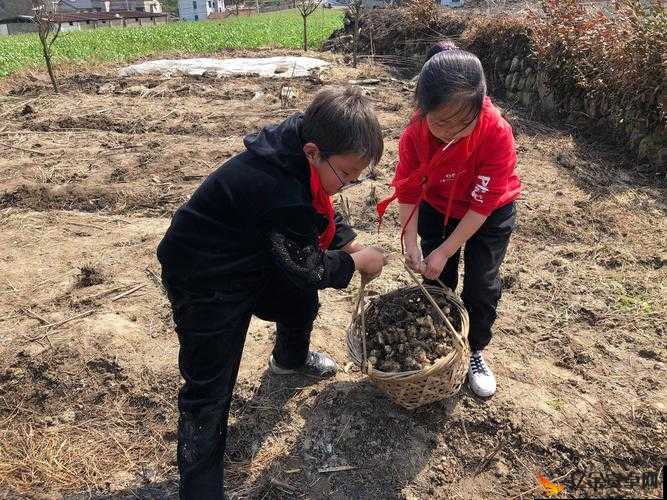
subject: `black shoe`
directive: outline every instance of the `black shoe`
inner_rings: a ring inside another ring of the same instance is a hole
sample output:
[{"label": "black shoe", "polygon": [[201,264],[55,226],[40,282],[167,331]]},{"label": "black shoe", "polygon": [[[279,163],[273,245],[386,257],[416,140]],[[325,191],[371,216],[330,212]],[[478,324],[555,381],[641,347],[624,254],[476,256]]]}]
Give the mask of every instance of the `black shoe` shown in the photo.
[{"label": "black shoe", "polygon": [[336,374],[337,370],[337,364],[331,357],[324,353],[309,351],[305,364],[299,368],[291,369],[281,367],[271,355],[269,362],[269,370],[272,374],[279,375],[299,374],[304,375],[322,378],[330,377]]}]

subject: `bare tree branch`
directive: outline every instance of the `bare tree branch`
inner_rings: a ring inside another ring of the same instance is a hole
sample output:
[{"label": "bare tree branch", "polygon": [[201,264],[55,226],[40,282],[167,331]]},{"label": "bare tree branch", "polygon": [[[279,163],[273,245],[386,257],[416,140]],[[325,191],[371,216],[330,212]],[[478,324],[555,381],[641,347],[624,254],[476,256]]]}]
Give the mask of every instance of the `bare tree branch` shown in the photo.
[{"label": "bare tree branch", "polygon": [[53,36],[49,44],[49,48],[51,48],[51,47],[58,37],[61,31],[61,28],[62,24],[60,23],[58,23],[57,27],[56,32]]},{"label": "bare tree branch", "polygon": [[32,21],[36,24],[39,38],[42,48],[42,50],[49,75],[55,93],[59,92],[58,84],[52,66],[52,47],[59,35],[61,30],[61,23],[56,20],[56,14],[55,9],[58,2],[51,2],[51,0],[31,0],[33,15]]},{"label": "bare tree branch", "polygon": [[322,0],[296,0],[296,7],[303,19],[303,37],[304,43],[303,47],[304,51],[308,51],[307,38],[307,19],[317,8],[320,4]]}]

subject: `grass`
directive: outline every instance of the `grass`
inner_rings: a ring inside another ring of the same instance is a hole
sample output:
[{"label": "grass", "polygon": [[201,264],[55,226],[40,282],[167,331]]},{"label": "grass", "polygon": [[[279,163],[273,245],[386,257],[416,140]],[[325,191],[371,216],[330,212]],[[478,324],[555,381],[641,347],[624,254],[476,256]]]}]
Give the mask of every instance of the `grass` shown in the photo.
[{"label": "grass", "polygon": [[[303,20],[297,11],[291,10],[246,17],[233,17],[224,21],[179,22],[147,27],[111,28],[63,33],[54,45],[55,63],[67,61],[123,61],[162,52],[177,52],[185,54],[203,54],[231,48],[238,49],[268,47],[297,49],[303,47]],[[0,37],[0,77],[8,75],[24,68],[44,66],[38,38],[35,34],[20,35]],[[342,12],[335,10],[319,9],[308,18],[308,34],[309,48],[319,48],[332,32],[342,26]]]}]

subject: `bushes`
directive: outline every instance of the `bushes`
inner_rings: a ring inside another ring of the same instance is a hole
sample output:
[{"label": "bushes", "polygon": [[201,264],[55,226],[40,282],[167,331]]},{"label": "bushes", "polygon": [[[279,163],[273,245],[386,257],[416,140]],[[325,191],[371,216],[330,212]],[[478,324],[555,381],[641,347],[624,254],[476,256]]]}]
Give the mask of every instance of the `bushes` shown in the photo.
[{"label": "bushes", "polygon": [[435,17],[432,11],[411,3],[404,9],[371,11],[365,18],[360,37],[360,50],[370,52],[372,38],[374,52],[382,60],[417,71],[423,62],[423,54],[429,45],[444,38],[451,38],[460,46],[477,54],[484,64],[491,89],[503,95],[506,83],[500,78],[499,63],[506,75],[508,61],[516,59],[526,62],[541,74],[541,96],[547,86],[552,107],[564,117],[576,116],[576,122],[600,133],[628,138],[635,152],[646,139],[662,148],[666,145],[664,89],[667,47],[667,17],[658,4],[643,7],[638,0],[621,0],[606,11],[581,6],[576,0],[546,0],[540,9],[522,17],[471,15],[465,18],[450,11],[441,10]]},{"label": "bushes", "polygon": [[667,17],[659,5],[644,7],[636,0],[618,3],[608,12],[588,12],[574,0],[546,0],[543,16],[534,16],[531,20],[533,32],[533,49],[541,65],[549,75],[550,84],[558,99],[573,94],[583,94],[590,103],[587,113],[596,116],[605,115],[631,135],[640,136],[664,126],[665,115],[664,94],[665,68],[662,60],[667,51]]}]

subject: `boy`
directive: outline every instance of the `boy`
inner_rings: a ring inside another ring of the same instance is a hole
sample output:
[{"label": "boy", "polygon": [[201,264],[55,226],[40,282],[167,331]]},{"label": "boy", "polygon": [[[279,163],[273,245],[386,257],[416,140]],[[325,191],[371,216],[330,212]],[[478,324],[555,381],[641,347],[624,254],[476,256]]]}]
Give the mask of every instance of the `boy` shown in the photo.
[{"label": "boy", "polygon": [[385,262],[382,252],[374,248],[365,248],[353,241],[356,235],[333,211],[330,196],[356,180],[367,166],[378,162],[384,150],[380,127],[368,100],[357,88],[320,91],[304,114],[296,114],[277,126],[270,126],[244,140],[246,151],[233,158],[209,176],[186,204],[177,211],[157,253],[162,266],[163,279],[171,304],[180,345],[179,367],[185,383],[179,394],[178,461],[181,499],[223,499],[223,461],[229,406],[240,363],[246,333],[252,315],[277,323],[275,347],[268,368],[274,374],[300,373],[317,377],[333,376],[338,366],[327,354],[308,351],[311,329],[319,306],[317,289],[347,287],[355,269],[367,280],[379,275]]}]

